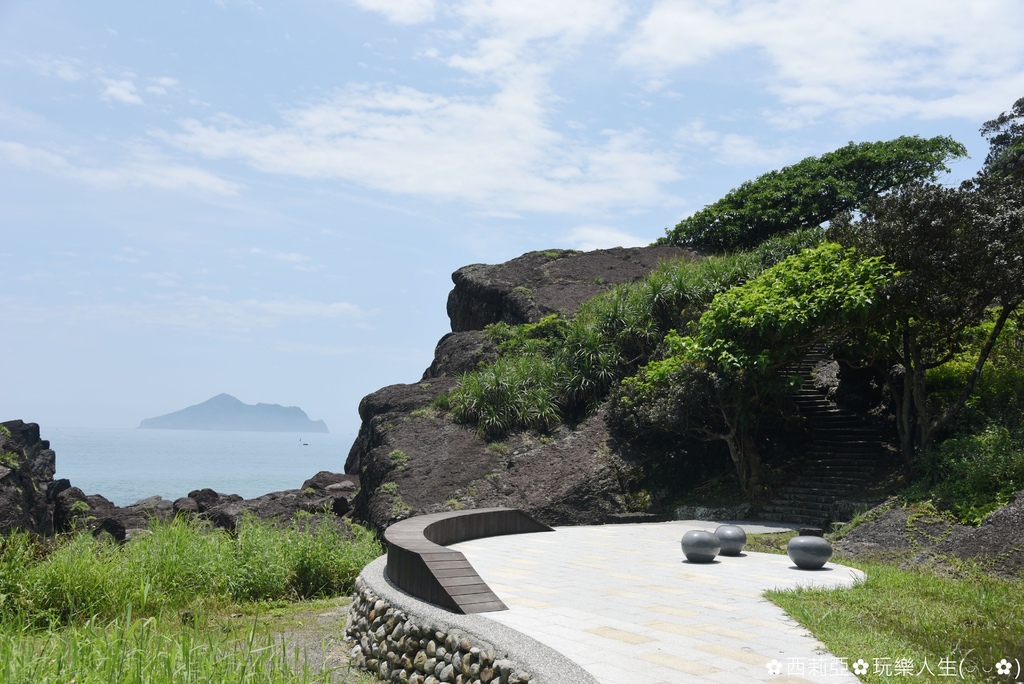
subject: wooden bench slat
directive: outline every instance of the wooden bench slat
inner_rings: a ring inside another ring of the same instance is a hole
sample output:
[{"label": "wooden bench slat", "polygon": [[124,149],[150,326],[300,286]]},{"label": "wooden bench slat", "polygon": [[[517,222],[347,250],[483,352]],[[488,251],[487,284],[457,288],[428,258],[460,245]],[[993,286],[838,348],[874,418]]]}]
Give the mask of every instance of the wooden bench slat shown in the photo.
[{"label": "wooden bench slat", "polygon": [[402,521],[388,528],[384,535],[388,545],[387,571],[393,582],[407,592],[424,600],[465,613],[508,609],[478,575],[464,555],[457,551],[445,549],[444,545],[490,536],[553,530],[517,509],[493,508],[424,515]]}]

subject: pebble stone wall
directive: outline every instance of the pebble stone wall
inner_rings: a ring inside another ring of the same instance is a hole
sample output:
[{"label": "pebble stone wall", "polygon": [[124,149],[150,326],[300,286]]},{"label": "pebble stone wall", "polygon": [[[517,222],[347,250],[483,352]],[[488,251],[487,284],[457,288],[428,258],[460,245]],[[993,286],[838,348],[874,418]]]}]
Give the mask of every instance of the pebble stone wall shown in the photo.
[{"label": "pebble stone wall", "polygon": [[354,601],[350,606],[345,636],[353,646],[351,652],[352,664],[376,674],[383,681],[416,684],[526,684],[531,681],[531,676],[506,659],[496,659],[493,648],[487,644],[473,642],[468,638],[437,624],[424,624],[424,620],[395,608],[379,597],[361,578],[356,580]]}]

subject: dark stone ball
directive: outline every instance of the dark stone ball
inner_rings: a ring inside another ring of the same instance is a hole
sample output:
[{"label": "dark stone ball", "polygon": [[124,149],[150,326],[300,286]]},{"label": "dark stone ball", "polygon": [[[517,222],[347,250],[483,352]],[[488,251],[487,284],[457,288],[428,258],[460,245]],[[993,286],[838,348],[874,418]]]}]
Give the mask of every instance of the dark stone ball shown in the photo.
[{"label": "dark stone ball", "polygon": [[814,536],[798,536],[789,540],[787,547],[787,554],[798,568],[812,570],[822,568],[832,555],[832,548],[830,543],[822,537]]},{"label": "dark stone ball", "polygon": [[685,533],[681,540],[682,550],[687,560],[694,563],[704,563],[713,561],[720,551],[721,547],[718,537],[709,532],[701,530],[692,530]]},{"label": "dark stone ball", "polygon": [[741,553],[746,542],[746,533],[742,528],[736,525],[721,525],[716,529],[714,535],[719,538],[721,548],[720,553],[727,556],[736,556]]}]

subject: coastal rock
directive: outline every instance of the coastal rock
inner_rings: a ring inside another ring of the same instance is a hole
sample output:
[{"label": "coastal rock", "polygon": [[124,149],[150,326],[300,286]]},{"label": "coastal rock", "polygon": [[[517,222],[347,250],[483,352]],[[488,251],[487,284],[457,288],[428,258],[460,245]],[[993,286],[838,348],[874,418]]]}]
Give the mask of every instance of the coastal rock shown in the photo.
[{"label": "coastal rock", "polygon": [[525,432],[512,435],[502,442],[487,443],[470,427],[452,423],[432,402],[457,385],[459,375],[495,358],[498,350],[481,328],[494,322],[519,323],[534,322],[551,313],[573,313],[584,301],[614,285],[643,278],[663,260],[684,257],[690,253],[674,247],[599,250],[586,253],[557,250],[529,253],[502,265],[470,265],[455,272],[447,306],[453,332],[438,341],[433,360],[418,383],[390,385],[368,395],[359,404],[360,430],[346,461],[345,472],[360,475],[361,488],[355,500],[355,517],[379,529],[403,517],[452,509],[504,506],[520,508],[547,524],[597,524],[626,509],[625,493],[637,469],[612,438],[602,410],[571,427],[560,427],[548,435]]},{"label": "coastal rock", "polygon": [[508,262],[496,265],[474,264],[458,269],[452,277],[455,286],[448,297],[447,310],[453,332],[483,329],[486,325],[500,321],[512,324],[535,322],[552,313],[571,314],[586,300],[616,284],[634,281],[647,275],[663,260],[676,259],[691,253],[677,247],[663,245],[638,248],[617,248],[584,252],[569,250],[550,250],[530,252]]},{"label": "coastal rock", "polygon": [[[350,513],[351,507],[349,499],[353,491],[340,493],[336,491],[328,491],[326,487],[333,487],[340,483],[333,483],[320,490],[312,486],[269,493],[252,499],[243,499],[234,495],[225,498],[224,502],[204,510],[200,513],[199,517],[210,521],[213,525],[230,531],[236,528],[240,516],[246,513],[262,521],[273,521],[284,523],[292,521],[297,513],[304,512],[323,519],[341,518]],[[351,476],[344,476],[343,482],[358,486],[358,478]],[[321,481],[329,478],[321,477]]]},{"label": "coastal rock", "polygon": [[481,365],[497,358],[497,348],[486,334],[478,330],[460,332],[451,332],[442,337],[436,347],[433,361],[424,373],[421,382],[444,377],[456,377],[462,373],[476,369]]},{"label": "coastal rock", "polygon": [[237,502],[242,500],[241,496],[234,494],[225,495],[208,488],[190,491],[187,496],[195,502],[198,508],[198,512],[202,513],[221,505],[227,503]]},{"label": "coastal rock", "polygon": [[55,472],[55,453],[50,447],[49,441],[41,439],[39,424],[33,423],[26,423],[21,420],[12,420],[1,423],[11,434],[11,438],[20,448],[26,460],[32,475],[40,485],[45,485],[53,480]]},{"label": "coastal rock", "polygon": [[172,505],[173,511],[175,515],[182,515],[191,517],[197,515],[199,511],[198,503],[190,497],[181,497],[175,500]]},{"label": "coastal rock", "polygon": [[[49,534],[52,530],[52,518],[46,500],[45,491],[35,473],[32,462],[27,452],[31,453],[31,446],[27,450],[20,438],[15,438],[13,430],[11,438],[0,433],[0,535],[7,534],[15,530],[23,530],[39,534]],[[36,443],[38,443],[38,426],[35,426]]]},{"label": "coastal rock", "polygon": [[353,492],[359,487],[359,480],[356,476],[326,471],[320,471],[317,474],[303,482],[300,489],[305,490],[312,489],[319,492]]}]

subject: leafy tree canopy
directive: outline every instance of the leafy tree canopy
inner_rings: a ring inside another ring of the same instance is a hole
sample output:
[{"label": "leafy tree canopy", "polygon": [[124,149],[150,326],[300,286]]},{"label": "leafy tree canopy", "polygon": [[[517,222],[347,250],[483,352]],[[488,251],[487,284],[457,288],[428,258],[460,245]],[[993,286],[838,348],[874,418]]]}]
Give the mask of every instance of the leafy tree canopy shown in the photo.
[{"label": "leafy tree canopy", "polygon": [[[883,370],[893,396],[898,398],[894,405],[904,458],[910,470],[917,455],[928,456],[939,433],[964,405],[978,379],[989,354],[1010,315],[1024,303],[1024,188],[1017,182],[966,183],[962,188],[946,188],[934,185],[909,185],[871,202],[857,220],[847,215],[832,221],[831,236],[864,252],[880,256],[902,271],[889,288],[890,314],[874,329],[872,341],[863,348],[866,363],[872,360]],[[995,321],[984,343],[980,346],[972,373],[968,376],[958,399],[936,415],[931,409],[926,384],[927,371],[944,365],[964,349],[968,334],[994,312]]]},{"label": "leafy tree canopy", "polygon": [[854,143],[818,157],[809,157],[793,165],[762,175],[755,180],[746,182],[716,202],[680,222],[662,241],[711,252],[750,248],[774,235],[800,228],[817,227],[844,211],[861,208],[866,201],[900,185],[916,181],[934,180],[940,172],[949,172],[948,162],[966,155],[966,147],[949,137],[941,136],[925,139],[918,136],[904,136],[889,141]]},{"label": "leafy tree canopy", "polygon": [[790,257],[742,285],[717,294],[692,336],[667,335],[665,358],[649,363],[640,373],[623,381],[611,407],[611,419],[631,431],[663,431],[725,441],[745,492],[756,499],[760,492],[760,461],[755,440],[760,422],[773,414],[789,386],[786,378],[779,372],[782,367],[803,357],[809,347],[816,344],[839,345],[852,331],[863,328],[884,311],[884,291],[897,274],[894,268],[880,257],[867,257],[833,243],[825,243]]},{"label": "leafy tree canopy", "polygon": [[1016,101],[1012,109],[985,123],[980,130],[982,135],[989,141],[990,149],[985,161],[983,176],[1011,176],[1021,179],[1024,175],[1024,96]]}]

